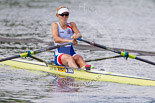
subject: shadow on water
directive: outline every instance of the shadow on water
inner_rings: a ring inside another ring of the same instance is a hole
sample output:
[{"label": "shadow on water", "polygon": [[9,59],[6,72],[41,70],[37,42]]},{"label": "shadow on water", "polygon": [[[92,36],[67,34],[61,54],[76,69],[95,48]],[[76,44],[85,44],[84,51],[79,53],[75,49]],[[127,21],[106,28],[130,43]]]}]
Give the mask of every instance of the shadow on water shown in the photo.
[{"label": "shadow on water", "polygon": [[78,92],[79,90],[80,89],[78,84],[76,84],[74,78],[66,77],[58,76],[53,80],[52,85],[53,85],[51,89],[51,91],[56,92]]},{"label": "shadow on water", "polygon": [[11,98],[7,99],[2,99],[1,98],[0,103],[35,103],[30,101],[31,100],[26,100],[14,99]]}]

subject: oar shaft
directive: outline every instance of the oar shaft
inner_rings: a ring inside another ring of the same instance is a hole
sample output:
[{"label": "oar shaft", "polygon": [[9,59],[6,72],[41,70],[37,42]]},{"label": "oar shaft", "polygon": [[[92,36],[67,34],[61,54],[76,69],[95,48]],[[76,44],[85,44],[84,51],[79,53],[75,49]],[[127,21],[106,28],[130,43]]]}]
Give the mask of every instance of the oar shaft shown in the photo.
[{"label": "oar shaft", "polygon": [[16,56],[9,57],[2,59],[0,59],[0,62],[13,59],[18,58],[21,56],[19,55],[14,55]]},{"label": "oar shaft", "polygon": [[49,47],[49,48],[42,49],[33,51],[29,51],[24,53],[21,53],[21,54],[10,57],[4,58],[5,59],[0,59],[0,62],[13,59],[21,57],[25,57],[29,56],[43,52],[47,51],[58,48],[62,47],[66,45],[70,45],[73,43],[65,43],[67,44],[58,45]]},{"label": "oar shaft", "polygon": [[[111,51],[115,53],[117,53],[123,56],[127,55],[126,54],[126,52],[119,51],[114,49],[112,49],[103,45],[102,45],[92,42],[85,40],[84,40],[80,38],[77,39],[80,41],[82,41],[94,46],[99,47],[103,49]],[[154,62],[140,58],[131,54],[128,54],[128,57],[134,59],[139,60],[143,62],[149,63],[150,64],[155,65],[155,62]]]},{"label": "oar shaft", "polygon": [[77,39],[79,40],[87,43],[94,46],[99,47],[103,49],[111,51],[116,53],[121,54],[121,51],[115,50],[110,48],[103,45],[102,45],[92,42],[85,40],[84,40],[80,38],[81,39]]},{"label": "oar shaft", "polygon": [[85,62],[97,61],[102,60],[114,58],[123,57],[120,55],[115,56],[107,57],[94,59],[85,60]]},{"label": "oar shaft", "polygon": [[137,57],[135,59],[139,60],[143,62],[149,63],[150,64],[155,65],[155,62],[149,61],[145,59]]}]

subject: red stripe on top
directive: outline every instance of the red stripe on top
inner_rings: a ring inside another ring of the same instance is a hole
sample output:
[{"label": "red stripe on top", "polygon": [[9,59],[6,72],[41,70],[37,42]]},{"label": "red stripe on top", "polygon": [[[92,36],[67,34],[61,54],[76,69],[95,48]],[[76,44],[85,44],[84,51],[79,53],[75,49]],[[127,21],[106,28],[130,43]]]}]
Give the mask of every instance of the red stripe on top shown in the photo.
[{"label": "red stripe on top", "polygon": [[62,66],[63,64],[61,60],[61,58],[63,54],[62,54],[58,57],[58,61]]},{"label": "red stripe on top", "polygon": [[68,28],[70,28],[72,30],[71,26],[68,26]]}]

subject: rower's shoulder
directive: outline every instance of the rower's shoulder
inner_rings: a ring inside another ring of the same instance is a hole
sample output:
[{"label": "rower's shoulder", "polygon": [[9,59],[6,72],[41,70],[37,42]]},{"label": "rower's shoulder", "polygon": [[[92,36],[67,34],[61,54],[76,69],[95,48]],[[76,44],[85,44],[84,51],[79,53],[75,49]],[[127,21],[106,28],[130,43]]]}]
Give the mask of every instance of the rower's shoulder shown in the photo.
[{"label": "rower's shoulder", "polygon": [[50,25],[53,27],[58,27],[58,26],[57,22],[54,22]]},{"label": "rower's shoulder", "polygon": [[74,22],[70,22],[70,24],[72,28],[76,27],[76,23]]},{"label": "rower's shoulder", "polygon": [[76,25],[75,22],[70,22],[71,25]]},{"label": "rower's shoulder", "polygon": [[57,22],[54,22],[50,25],[58,25]]}]

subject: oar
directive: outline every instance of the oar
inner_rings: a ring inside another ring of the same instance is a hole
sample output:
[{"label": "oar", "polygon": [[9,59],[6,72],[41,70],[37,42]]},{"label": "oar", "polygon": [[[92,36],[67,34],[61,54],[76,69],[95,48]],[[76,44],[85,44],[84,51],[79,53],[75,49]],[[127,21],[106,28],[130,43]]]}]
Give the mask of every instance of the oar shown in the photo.
[{"label": "oar", "polygon": [[53,46],[46,48],[38,50],[32,51],[28,51],[24,53],[22,53],[18,55],[13,56],[1,59],[0,62],[13,59],[21,57],[28,57],[32,55],[40,53],[46,51],[58,48],[62,47],[66,45],[72,45],[72,43],[67,43],[65,44]]},{"label": "oar", "polygon": [[117,55],[117,56],[104,57],[103,58],[91,59],[85,60],[85,62],[97,61],[102,60],[114,58],[123,57],[121,55]]},{"label": "oar", "polygon": [[150,64],[155,65],[155,62],[154,62],[147,60],[146,60],[142,58],[140,58],[134,55],[130,54],[127,52],[125,52],[117,50],[107,47],[103,45],[102,45],[92,42],[85,40],[84,40],[80,38],[77,39],[80,41],[82,41],[89,44],[103,49],[114,52],[115,53],[121,54],[120,55],[125,57],[128,58],[128,57],[134,59],[139,60],[143,62],[149,63]]}]

